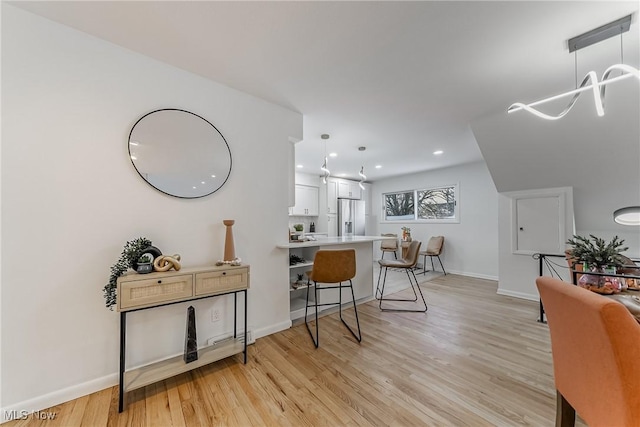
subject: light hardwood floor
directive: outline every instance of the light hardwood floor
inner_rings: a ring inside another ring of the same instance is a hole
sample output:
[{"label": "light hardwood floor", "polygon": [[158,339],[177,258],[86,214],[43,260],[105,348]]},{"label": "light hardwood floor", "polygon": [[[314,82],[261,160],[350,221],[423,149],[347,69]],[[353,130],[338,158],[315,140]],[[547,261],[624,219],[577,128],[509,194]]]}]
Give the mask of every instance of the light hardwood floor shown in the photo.
[{"label": "light hardwood floor", "polygon": [[[118,387],[113,387],[46,410],[57,414],[54,422],[31,418],[5,423],[7,427],[24,426],[318,426],[392,425],[401,426],[513,426],[517,425],[550,426],[554,424],[555,399],[548,327],[536,322],[538,303],[496,295],[496,282],[447,274],[420,284],[429,305],[428,313],[407,313],[379,312],[376,300],[358,306],[363,337],[359,345],[340,322],[337,313],[320,318],[320,349],[315,349],[303,324],[257,340],[249,349],[248,363],[244,366],[239,355],[127,394],[125,412],[117,413]],[[389,279],[401,284],[406,278],[403,273],[393,272]],[[345,318],[353,321],[353,310],[348,310]],[[409,290],[403,290],[397,296],[413,295]]]}]

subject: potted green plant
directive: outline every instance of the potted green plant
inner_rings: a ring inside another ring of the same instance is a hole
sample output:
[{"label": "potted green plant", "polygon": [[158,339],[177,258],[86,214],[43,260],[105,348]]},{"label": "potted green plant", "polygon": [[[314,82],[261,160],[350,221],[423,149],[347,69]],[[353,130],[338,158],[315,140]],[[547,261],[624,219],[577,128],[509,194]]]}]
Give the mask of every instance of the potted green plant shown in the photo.
[{"label": "potted green plant", "polygon": [[[612,269],[611,273],[615,273],[617,267],[621,266],[625,263],[621,257],[621,253],[629,249],[623,246],[625,241],[616,236],[609,242],[590,234],[589,237],[574,235],[573,239],[569,239],[566,243],[572,247],[567,253],[574,259],[574,263],[581,262],[583,265],[583,271],[590,271],[600,273],[605,273]],[[600,276],[586,274],[579,277],[578,285],[599,293],[610,294],[619,291],[622,287],[621,281],[614,277]]]},{"label": "potted green plant", "polygon": [[302,224],[295,224],[293,227],[296,232],[302,232],[304,229],[304,225]]},{"label": "potted green plant", "polygon": [[144,274],[152,272],[153,270],[152,260],[150,256],[145,254],[138,258],[137,263],[137,267],[136,271],[139,273]]},{"label": "potted green plant", "polygon": [[411,236],[411,229],[412,228],[404,226],[406,227],[402,227],[402,240],[408,242],[412,241]]},{"label": "potted green plant", "polygon": [[294,289],[296,289],[301,286],[305,285],[304,276],[303,274],[296,274],[297,280],[291,284]]},{"label": "potted green plant", "polygon": [[111,267],[108,282],[103,288],[103,292],[105,300],[105,306],[111,310],[117,301],[117,279],[130,268],[137,270],[137,261],[144,253],[152,253],[154,257],[162,254],[160,250],[152,245],[152,241],[142,236],[131,241],[127,241],[117,262]]}]

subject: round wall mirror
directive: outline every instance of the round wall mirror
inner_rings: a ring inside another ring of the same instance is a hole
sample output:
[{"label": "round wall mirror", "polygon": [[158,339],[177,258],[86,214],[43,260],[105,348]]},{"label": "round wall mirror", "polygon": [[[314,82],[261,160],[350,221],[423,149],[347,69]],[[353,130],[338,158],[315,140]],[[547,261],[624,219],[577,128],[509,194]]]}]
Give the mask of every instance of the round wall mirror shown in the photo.
[{"label": "round wall mirror", "polygon": [[131,129],[128,142],[130,158],[135,169],[144,180],[158,190],[169,195],[182,198],[197,198],[209,195],[221,188],[227,180],[231,172],[232,161],[229,147],[225,139],[215,126],[202,117],[188,111],[177,109],[161,109],[149,113],[140,118]]}]

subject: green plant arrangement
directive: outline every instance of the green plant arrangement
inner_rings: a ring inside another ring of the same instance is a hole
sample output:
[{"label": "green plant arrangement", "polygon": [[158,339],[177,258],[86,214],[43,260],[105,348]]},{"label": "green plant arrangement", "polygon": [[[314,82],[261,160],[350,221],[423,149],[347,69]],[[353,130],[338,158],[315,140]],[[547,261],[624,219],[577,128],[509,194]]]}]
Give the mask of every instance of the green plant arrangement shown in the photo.
[{"label": "green plant arrangement", "polygon": [[567,244],[572,246],[571,253],[572,257],[584,263],[590,268],[600,270],[606,267],[622,266],[625,262],[620,257],[621,253],[629,249],[627,247],[623,247],[624,241],[615,236],[608,244],[605,240],[592,235],[587,238],[582,236],[574,235],[572,239],[567,240]]},{"label": "green plant arrangement", "polygon": [[402,230],[402,240],[405,241],[410,241],[411,239],[411,228],[406,226],[401,228]]},{"label": "green plant arrangement", "polygon": [[304,228],[303,224],[296,224],[292,227],[298,232],[302,232]]},{"label": "green plant arrangement", "polygon": [[290,258],[289,265],[295,265],[299,263],[303,263],[307,261],[303,258],[295,254],[290,254]]},{"label": "green plant arrangement", "polygon": [[151,262],[151,258],[147,255],[142,255],[138,260],[138,264],[147,264]]},{"label": "green plant arrangement", "polygon": [[134,263],[140,259],[145,250],[152,245],[151,241],[143,237],[140,237],[131,241],[127,241],[125,245],[118,261],[110,269],[111,273],[110,274],[108,283],[104,286],[103,291],[105,299],[105,304],[111,311],[117,300],[117,279],[130,268],[134,268]]}]

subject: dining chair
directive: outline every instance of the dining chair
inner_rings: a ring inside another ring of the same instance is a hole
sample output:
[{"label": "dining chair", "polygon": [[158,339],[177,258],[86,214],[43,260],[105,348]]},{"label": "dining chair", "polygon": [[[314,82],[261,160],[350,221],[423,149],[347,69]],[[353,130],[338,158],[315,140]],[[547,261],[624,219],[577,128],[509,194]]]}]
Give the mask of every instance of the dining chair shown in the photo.
[{"label": "dining chair", "polygon": [[549,276],[536,278],[536,284],[545,308],[550,334],[556,394],[556,427],[574,427],[576,411],[589,427],[609,426],[640,426],[640,348],[640,325],[625,306],[612,299]]},{"label": "dining chair", "polygon": [[431,261],[432,267],[431,271],[435,271],[433,257],[437,257],[442,269],[445,276],[447,274],[445,270],[442,262],[440,256],[442,252],[444,245],[444,236],[434,236],[429,239],[426,250],[419,253],[419,255],[423,256],[423,275],[427,273],[426,266],[426,257],[429,256]]},{"label": "dining chair", "polygon": [[[307,286],[305,313],[305,324],[313,342],[317,349],[319,345],[319,333],[318,310],[318,306],[339,306],[340,319],[358,342],[362,342],[362,337],[360,327],[352,281],[356,274],[356,256],[355,249],[346,249],[342,250],[318,250],[315,255],[312,270],[306,273],[311,283]],[[357,334],[345,321],[342,314],[342,290],[348,288],[351,292],[352,301],[357,329]],[[338,301],[334,302],[318,303],[319,292],[329,289],[338,289]],[[315,337],[311,330],[308,320],[308,309],[314,307],[315,321]],[[315,294],[311,306],[309,299],[310,294],[309,290],[312,286]],[[332,284],[339,283],[336,285],[322,285],[323,283],[328,284]]]},{"label": "dining chair", "polygon": [[[378,261],[380,268],[375,296],[379,301],[379,309],[382,311],[397,311],[420,312],[426,312],[428,308],[423,294],[421,290],[414,272],[415,267],[419,258],[419,253],[421,242],[414,239],[409,245],[407,252],[406,257],[400,260],[387,260],[381,259]],[[396,269],[401,269],[405,271],[414,294],[414,299],[407,299],[385,298],[384,293],[388,270],[389,268]],[[382,307],[383,301],[406,302],[418,302],[418,292],[420,295],[425,309],[403,309]],[[381,278],[384,269],[384,277],[381,285]]]},{"label": "dining chair", "polygon": [[393,252],[395,259],[397,259],[398,242],[398,238],[397,234],[386,233],[388,234],[381,234],[382,237],[392,237],[395,239],[385,239],[381,241],[380,247],[382,254],[381,258],[384,258],[384,254],[387,252]]}]

